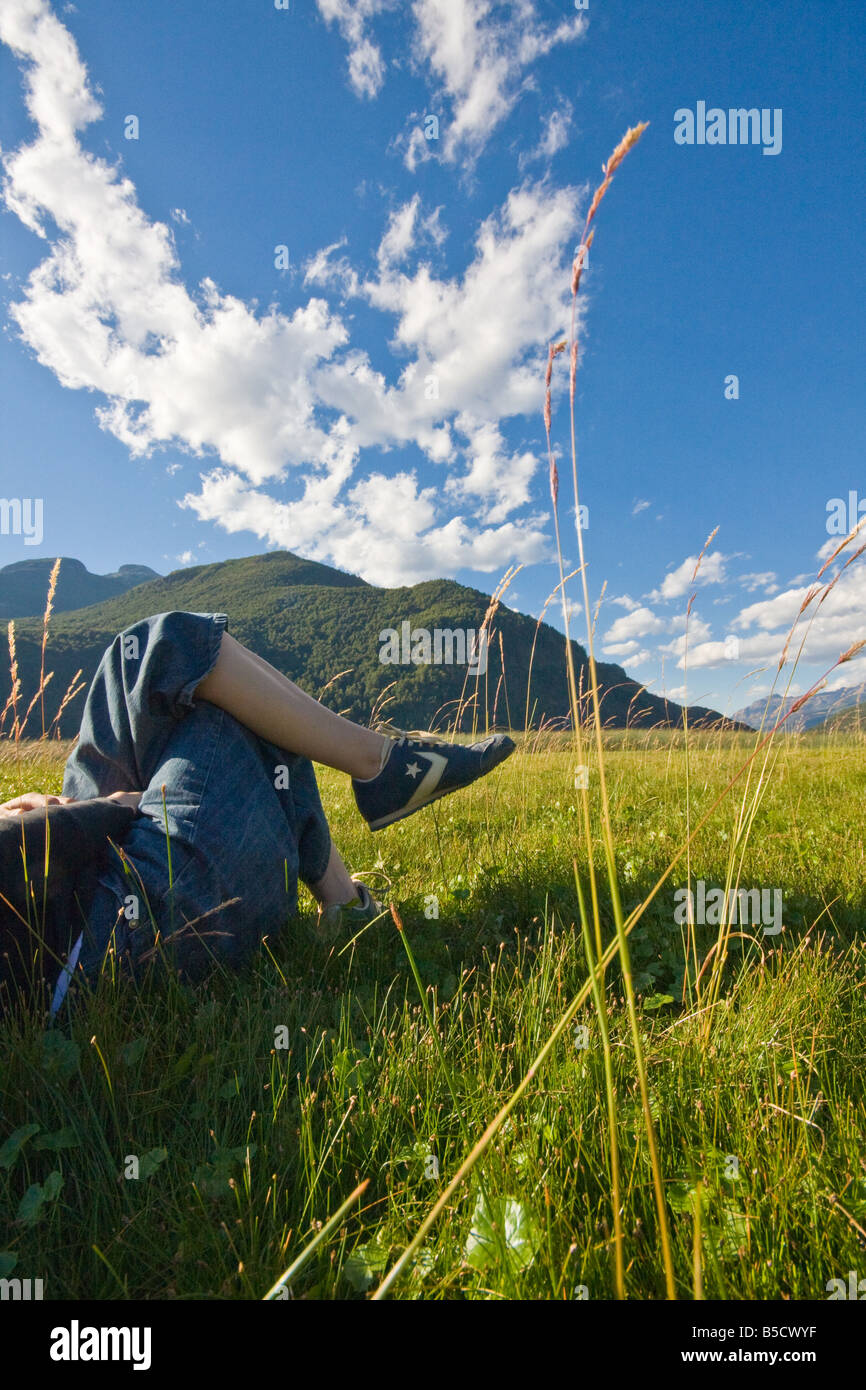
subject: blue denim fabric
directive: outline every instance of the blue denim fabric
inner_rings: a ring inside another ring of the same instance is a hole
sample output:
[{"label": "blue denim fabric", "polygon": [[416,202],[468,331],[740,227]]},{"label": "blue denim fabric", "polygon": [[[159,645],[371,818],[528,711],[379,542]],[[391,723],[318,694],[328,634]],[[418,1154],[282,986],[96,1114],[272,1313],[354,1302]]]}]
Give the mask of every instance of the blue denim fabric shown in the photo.
[{"label": "blue denim fabric", "polygon": [[193,700],[193,691],[215,665],[227,615],[177,611],[155,615],[122,631],[103,655],[87,697],[78,742],[65,767],[63,794],[82,799],[123,791],[142,791],[139,813],[122,842],[122,856],[113,850],[108,867],[99,874],[79,962],[86,976],[95,975],[110,945],[133,971],[152,957],[156,929],[160,934],[159,949],[188,980],[200,979],[215,961],[237,967],[252,954],[264,935],[273,936],[297,909],[297,880],[313,884],[325,874],[331,842],[312,763],[256,736],[226,712],[203,700]]}]

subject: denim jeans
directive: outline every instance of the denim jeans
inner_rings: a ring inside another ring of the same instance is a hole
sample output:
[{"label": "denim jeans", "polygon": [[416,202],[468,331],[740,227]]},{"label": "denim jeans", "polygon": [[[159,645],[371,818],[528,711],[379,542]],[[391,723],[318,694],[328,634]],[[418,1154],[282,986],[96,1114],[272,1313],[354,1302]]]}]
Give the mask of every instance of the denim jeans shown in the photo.
[{"label": "denim jeans", "polygon": [[298,878],[311,886],[324,875],[332,843],[311,762],[262,740],[225,711],[206,701],[192,699],[196,687],[215,665],[227,615],[177,611],[155,615],[122,631],[103,654],[86,699],[79,739],[65,766],[63,794],[82,799],[123,791],[142,791],[138,816],[98,877],[77,962],[88,977],[97,973],[110,947],[133,972],[153,957],[157,931],[158,949],[187,980],[200,979],[215,961],[237,967],[250,957],[265,935],[274,936],[296,911]]}]

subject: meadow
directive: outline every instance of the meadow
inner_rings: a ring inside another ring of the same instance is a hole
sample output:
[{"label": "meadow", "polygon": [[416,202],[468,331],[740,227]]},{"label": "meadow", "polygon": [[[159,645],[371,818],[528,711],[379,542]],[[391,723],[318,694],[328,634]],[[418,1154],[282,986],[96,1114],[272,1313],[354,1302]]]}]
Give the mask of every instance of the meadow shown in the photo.
[{"label": "meadow", "polygon": [[[370,1296],[416,1234],[476,1141],[513,1094],[573,999],[585,996],[523,1093],[387,1291],[395,1299],[611,1299],[618,1294],[606,1064],[615,1096],[623,1291],[628,1298],[664,1299],[666,1287],[649,1153],[621,972],[610,963],[601,1016],[591,997],[572,862],[587,874],[571,748],[536,735],[494,777],[373,837],[356,815],[347,778],[319,769],[335,839],[352,868],[397,909],[403,933],[389,912],[353,941],[319,942],[312,900],[271,939],[247,971],[185,989],[158,967],[138,989],[110,972],[52,1029],[34,1012],[1,1024],[3,1146],[0,1155],[4,1271],[45,1280],[46,1298],[261,1299],[300,1255],[302,1262],[276,1296],[345,1300]],[[862,924],[866,913],[862,815],[866,770],[862,738],[795,736],[774,742],[774,765],[751,827],[740,881],[776,885],[784,895],[784,931],[731,940],[716,998],[694,1000],[683,930],[673,922],[675,872],[628,935],[677,1297],[826,1299],[828,1282],[862,1266],[866,1218],[863,1057],[866,1053]],[[685,749],[682,734],[606,735],[605,762],[624,910],[644,900],[685,837]],[[756,745],[756,735],[689,736],[691,813],[697,821]],[[59,792],[66,744],[3,744],[0,797],[27,787]],[[727,796],[691,844],[691,876],[723,885],[740,811]],[[693,927],[702,962],[719,929]],[[369,1185],[331,1229],[327,1223],[363,1181]],[[610,903],[600,890],[605,943],[613,936]],[[594,852],[601,853],[602,826],[593,818]]]},{"label": "meadow", "polygon": [[[565,636],[570,636],[566,583],[578,573],[587,628],[585,657],[567,640],[570,729],[537,728],[531,659],[518,751],[490,777],[373,837],[356,814],[348,779],[322,768],[320,782],[336,845],[387,910],[351,941],[320,941],[312,902],[275,930],[246,970],[185,988],[155,960],[149,977],[133,987],[110,956],[93,991],[79,987],[53,1028],[32,1008],[0,1022],[2,1276],[44,1280],[46,1298],[245,1299],[823,1299],[860,1278],[866,1237],[864,946],[864,733],[853,718],[815,734],[692,728],[605,729],[582,528],[576,530],[579,566],[566,576],[559,526],[559,470],[551,433],[553,363],[568,348],[574,515],[580,515],[575,417],[578,293],[596,213],[618,167],[646,127],[633,127],[615,149],[591,203],[573,267],[571,341],[549,344],[544,411]],[[50,738],[26,741],[11,624],[12,695],[0,721],[0,798],[26,790],[60,791],[66,745]],[[791,682],[813,617],[843,571],[822,578],[855,537],[844,538],[806,594],[773,678]],[[731,910],[740,889],[780,898],[780,929]],[[727,905],[721,914],[677,912],[678,892],[702,885]],[[477,689],[466,696],[480,729],[490,714]],[[484,623],[492,630],[511,569],[493,595]],[[56,566],[43,625],[40,696]],[[854,643],[827,672],[849,661],[864,643]]]}]

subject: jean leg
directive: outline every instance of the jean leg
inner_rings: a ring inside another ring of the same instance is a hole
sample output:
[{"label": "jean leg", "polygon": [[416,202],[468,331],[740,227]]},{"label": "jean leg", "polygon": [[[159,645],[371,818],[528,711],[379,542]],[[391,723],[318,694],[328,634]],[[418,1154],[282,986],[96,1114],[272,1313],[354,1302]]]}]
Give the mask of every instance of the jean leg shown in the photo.
[{"label": "jean leg", "polygon": [[119,791],[142,791],[149,785],[166,744],[178,722],[194,707],[193,691],[216,664],[223,631],[228,627],[228,615],[175,611],[152,616],[120,632],[102,656],[85,703],[78,743],[67,761],[64,773],[63,793],[82,800]]},{"label": "jean leg", "polygon": [[287,783],[288,796],[284,808],[292,823],[298,850],[298,877],[310,888],[324,876],[329,861],[331,845],[331,833],[322,803],[314,766],[309,759],[286,751],[258,737],[258,742],[263,763],[276,784]]},{"label": "jean leg", "polygon": [[147,959],[157,931],[163,940],[177,932],[171,955],[188,978],[200,977],[214,958],[239,965],[266,934],[275,934],[297,907],[297,878],[311,885],[324,875],[332,843],[311,762],[263,741],[217,706],[191,697],[216,660],[226,615],[177,612],[157,615],[120,633],[103,657],[87,699],[79,743],[67,763],[63,793],[81,798],[127,789],[143,791],[138,816],[122,845],[127,873],[117,856],[101,878],[92,902],[81,966],[88,975],[98,968],[110,943],[131,966]]}]

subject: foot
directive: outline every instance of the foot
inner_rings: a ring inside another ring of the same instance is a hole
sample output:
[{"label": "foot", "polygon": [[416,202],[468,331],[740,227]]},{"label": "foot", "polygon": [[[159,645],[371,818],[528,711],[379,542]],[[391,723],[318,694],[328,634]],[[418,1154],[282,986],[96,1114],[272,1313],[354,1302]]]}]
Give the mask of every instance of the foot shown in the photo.
[{"label": "foot", "polygon": [[351,880],[357,890],[355,899],[343,904],[333,904],[320,910],[316,926],[316,933],[321,941],[331,942],[344,937],[350,937],[358,930],[384,912],[384,906],[372,897],[367,886],[358,880]]},{"label": "foot", "polygon": [[358,808],[372,830],[376,831],[414,813],[434,800],[469,784],[491,771],[514,751],[516,745],[507,735],[497,734],[471,745],[449,744],[431,738],[403,735],[396,739],[379,774],[365,781],[353,779],[352,785]]}]

